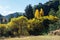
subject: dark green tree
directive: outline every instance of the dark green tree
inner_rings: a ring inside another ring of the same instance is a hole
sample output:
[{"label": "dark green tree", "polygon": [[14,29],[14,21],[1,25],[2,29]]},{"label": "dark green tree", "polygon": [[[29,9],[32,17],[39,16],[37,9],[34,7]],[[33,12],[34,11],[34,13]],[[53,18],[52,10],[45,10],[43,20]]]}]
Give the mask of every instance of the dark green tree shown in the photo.
[{"label": "dark green tree", "polygon": [[54,10],[52,8],[49,13],[49,15],[57,16],[56,15],[56,14]]},{"label": "dark green tree", "polygon": [[60,18],[60,6],[58,7],[59,9],[56,14],[58,14],[56,16]]},{"label": "dark green tree", "polygon": [[60,29],[60,10],[60,6],[58,7],[59,9],[55,15],[59,18],[59,20],[58,21],[54,23],[49,25],[49,30],[52,31],[58,29]]},{"label": "dark green tree", "polygon": [[60,0],[50,0],[52,1],[56,2],[54,1],[59,1],[60,3]]},{"label": "dark green tree", "polygon": [[33,9],[30,3],[26,8],[25,10],[26,16],[28,19],[32,19],[34,16],[33,11]]}]

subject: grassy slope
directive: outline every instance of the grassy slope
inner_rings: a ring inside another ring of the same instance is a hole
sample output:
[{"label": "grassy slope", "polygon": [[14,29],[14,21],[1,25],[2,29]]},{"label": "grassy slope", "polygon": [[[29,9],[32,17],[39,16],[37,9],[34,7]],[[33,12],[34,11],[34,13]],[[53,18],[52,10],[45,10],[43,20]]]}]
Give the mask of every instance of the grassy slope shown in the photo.
[{"label": "grassy slope", "polygon": [[[5,39],[2,39],[2,40],[60,40],[60,36],[30,36],[30,37],[21,37],[21,38],[5,38]],[[1,40],[1,39],[0,40]]]}]

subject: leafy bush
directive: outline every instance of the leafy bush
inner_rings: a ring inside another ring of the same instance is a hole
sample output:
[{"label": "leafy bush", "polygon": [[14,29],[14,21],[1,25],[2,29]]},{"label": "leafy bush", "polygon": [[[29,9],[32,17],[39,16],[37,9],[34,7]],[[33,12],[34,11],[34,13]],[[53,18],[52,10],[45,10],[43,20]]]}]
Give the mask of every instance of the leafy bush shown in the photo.
[{"label": "leafy bush", "polygon": [[20,35],[29,35],[27,31],[27,23],[28,19],[26,17],[22,16],[21,17],[15,18],[12,19],[10,23],[8,23],[8,26],[11,27],[11,30],[12,28],[15,34],[16,32]]},{"label": "leafy bush", "polygon": [[32,35],[38,35],[42,33],[43,28],[42,21],[41,21],[37,19],[34,18],[28,21],[28,30],[31,36]]},{"label": "leafy bush", "polygon": [[8,28],[6,24],[0,24],[0,37],[5,35],[6,33],[6,29]]}]

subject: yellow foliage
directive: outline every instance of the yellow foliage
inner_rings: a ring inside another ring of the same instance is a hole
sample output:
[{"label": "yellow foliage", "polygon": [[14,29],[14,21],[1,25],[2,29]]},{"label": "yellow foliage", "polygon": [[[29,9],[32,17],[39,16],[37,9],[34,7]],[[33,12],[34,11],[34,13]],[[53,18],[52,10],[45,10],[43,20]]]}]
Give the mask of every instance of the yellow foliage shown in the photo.
[{"label": "yellow foliage", "polygon": [[41,25],[39,24],[43,22],[44,21],[40,20],[34,18],[29,20],[28,21],[28,27],[27,25],[28,29],[29,29],[33,30],[31,29],[38,26],[36,25]]},{"label": "yellow foliage", "polygon": [[27,25],[27,23],[28,19],[26,17],[22,16],[17,18],[13,18],[12,17],[11,22],[10,21],[7,25],[10,27],[22,27]]},{"label": "yellow foliage", "polygon": [[7,25],[10,27],[15,27],[16,25],[17,24],[13,22],[9,22]]},{"label": "yellow foliage", "polygon": [[58,17],[50,15],[48,16],[43,16],[43,19],[49,19],[47,20],[57,21],[58,19]]},{"label": "yellow foliage", "polygon": [[17,19],[16,18],[12,18],[11,21],[12,22],[16,21]]},{"label": "yellow foliage", "polygon": [[26,17],[22,16],[20,17],[18,17],[17,20],[23,22],[21,21],[25,22],[23,21],[27,22],[28,20]]},{"label": "yellow foliage", "polygon": [[40,18],[39,14],[39,10],[37,9],[36,8],[35,14],[35,18],[39,19]]},{"label": "yellow foliage", "polygon": [[3,28],[7,28],[9,27],[5,24],[0,24],[0,28],[3,27]]},{"label": "yellow foliage", "polygon": [[38,9],[36,9],[35,14],[35,18],[40,19],[43,15],[44,17],[44,12],[42,8],[41,7],[40,13]]},{"label": "yellow foliage", "polygon": [[[56,16],[48,15],[49,16],[44,16],[44,12],[42,8],[40,10],[40,14],[38,8],[35,13],[35,18],[39,19],[41,21],[46,20],[44,19],[53,20],[54,21],[58,19]],[[33,21],[32,19],[31,22]]]},{"label": "yellow foliage", "polygon": [[50,14],[48,19],[50,20],[54,20],[54,16],[51,15]]},{"label": "yellow foliage", "polygon": [[44,12],[42,8],[40,10],[40,17],[43,16],[44,16]]},{"label": "yellow foliage", "polygon": [[58,17],[50,15],[49,14],[49,18],[47,19],[52,20],[54,21],[58,19]]}]

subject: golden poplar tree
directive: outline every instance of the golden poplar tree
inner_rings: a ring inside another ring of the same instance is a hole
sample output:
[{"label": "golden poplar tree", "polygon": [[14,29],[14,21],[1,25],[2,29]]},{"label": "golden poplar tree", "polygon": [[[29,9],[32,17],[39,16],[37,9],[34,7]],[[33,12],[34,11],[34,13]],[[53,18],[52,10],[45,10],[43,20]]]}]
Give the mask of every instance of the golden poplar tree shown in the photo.
[{"label": "golden poplar tree", "polygon": [[39,11],[40,10],[36,9],[35,14],[35,18],[37,18],[38,20],[39,16]]},{"label": "golden poplar tree", "polygon": [[44,16],[44,12],[42,8],[40,10],[40,17],[43,16]]}]

